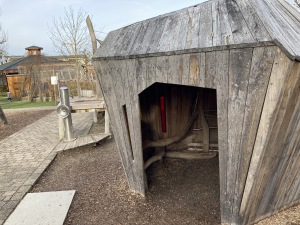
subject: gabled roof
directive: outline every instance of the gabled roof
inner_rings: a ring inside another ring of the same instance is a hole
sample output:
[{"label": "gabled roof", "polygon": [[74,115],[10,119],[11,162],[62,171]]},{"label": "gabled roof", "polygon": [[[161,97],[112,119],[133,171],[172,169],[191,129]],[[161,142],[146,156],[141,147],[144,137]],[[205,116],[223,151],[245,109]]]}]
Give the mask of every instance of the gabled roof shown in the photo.
[{"label": "gabled roof", "polygon": [[31,46],[26,48],[25,49],[25,50],[32,49],[42,49],[43,51],[43,48],[41,47],[35,46]]},{"label": "gabled roof", "polygon": [[2,65],[0,65],[0,71],[9,70],[15,70],[17,69],[17,65],[21,65],[20,64],[24,62],[22,61],[26,58],[25,57],[11,62],[6,63]]},{"label": "gabled roof", "polygon": [[27,63],[35,63],[37,59],[40,60],[39,63],[67,63],[64,61],[58,60],[54,58],[44,56],[40,55],[30,55],[28,56],[23,58],[7,63],[0,65],[0,71],[9,70],[16,70],[19,68],[16,66],[21,66]]},{"label": "gabled roof", "polygon": [[289,58],[300,60],[300,13],[288,3],[284,0],[212,0],[203,3],[133,24],[111,32],[108,34],[103,43],[94,55],[94,59],[100,58],[129,58],[162,55],[166,55],[205,51],[273,45],[277,45],[286,53]]},{"label": "gabled roof", "polygon": [[28,63],[33,63],[37,62],[38,59],[39,61],[39,63],[65,63],[65,62],[54,58],[41,55],[30,55],[26,57],[25,57],[23,62],[20,64],[19,65],[25,64]]}]

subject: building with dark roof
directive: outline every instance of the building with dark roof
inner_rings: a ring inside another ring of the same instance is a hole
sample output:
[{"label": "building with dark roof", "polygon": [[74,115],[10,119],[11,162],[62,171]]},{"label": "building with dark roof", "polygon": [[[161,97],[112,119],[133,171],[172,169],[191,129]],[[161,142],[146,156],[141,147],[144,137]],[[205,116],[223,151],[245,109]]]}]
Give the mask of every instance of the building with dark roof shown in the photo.
[{"label": "building with dark roof", "polygon": [[59,80],[73,80],[75,77],[74,62],[60,60],[53,57],[48,57],[41,54],[42,47],[35,46],[31,46],[24,49],[29,51],[27,56],[15,60],[11,62],[0,65],[0,85],[7,85],[9,90],[13,97],[19,97],[20,89],[26,89],[30,88],[30,84],[26,84],[25,87],[21,88],[23,82],[25,77],[29,75],[27,71],[32,71],[38,67],[39,67],[39,79],[41,83],[46,83],[50,80],[50,76],[58,73]]}]

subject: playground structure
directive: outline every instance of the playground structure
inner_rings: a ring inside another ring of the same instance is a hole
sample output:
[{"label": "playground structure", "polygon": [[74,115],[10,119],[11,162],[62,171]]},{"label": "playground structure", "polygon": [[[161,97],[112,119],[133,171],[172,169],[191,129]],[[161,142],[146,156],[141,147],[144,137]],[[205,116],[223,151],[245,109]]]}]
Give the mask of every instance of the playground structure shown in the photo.
[{"label": "playground structure", "polygon": [[[300,62],[300,13],[283,0],[214,0],[130,25],[114,31],[110,32],[93,57],[93,61],[112,123],[112,127],[130,189],[145,196],[147,189],[147,182],[145,171],[152,163],[165,157],[210,159],[218,153],[219,160],[221,220],[223,224],[248,224],[258,221],[298,202],[300,191],[300,159],[299,155],[300,113]],[[198,152],[189,152],[190,147],[203,148]]]}]

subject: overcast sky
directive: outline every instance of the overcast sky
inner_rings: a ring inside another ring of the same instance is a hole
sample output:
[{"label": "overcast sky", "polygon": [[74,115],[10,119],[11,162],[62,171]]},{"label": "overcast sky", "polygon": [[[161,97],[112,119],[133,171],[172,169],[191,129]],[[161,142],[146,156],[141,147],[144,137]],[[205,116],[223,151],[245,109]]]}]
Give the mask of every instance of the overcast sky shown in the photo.
[{"label": "overcast sky", "polygon": [[[57,18],[64,15],[64,8],[70,5],[77,11],[81,7],[91,15],[93,16],[92,20],[96,31],[104,28],[103,32],[108,32],[136,22],[194,5],[206,1],[204,0],[125,0],[67,0],[6,0],[0,0],[0,5],[2,10],[2,14],[0,20],[3,26],[8,33],[9,37],[8,43],[9,47],[8,51],[10,55],[24,55],[26,46],[36,45],[44,48],[43,52],[49,55],[54,55],[55,53],[52,43],[48,36],[48,25],[51,26],[53,17]],[[294,0],[287,0],[292,3]],[[102,34],[102,39],[106,36]]]},{"label": "overcast sky", "polygon": [[[76,11],[81,7],[91,15],[93,16],[92,20],[96,30],[104,29],[103,31],[107,33],[111,31],[136,22],[160,15],[166,13],[197,4],[206,1],[204,0],[125,0],[67,0],[7,0],[0,0],[0,5],[2,10],[2,14],[0,20],[3,26],[8,33],[9,37],[8,43],[9,47],[8,51],[10,55],[24,55],[26,46],[36,45],[44,48],[43,52],[49,55],[54,55],[55,53],[52,43],[48,36],[48,25],[51,26],[53,17],[63,16],[65,7],[72,5]],[[102,39],[106,36],[102,35]]]}]

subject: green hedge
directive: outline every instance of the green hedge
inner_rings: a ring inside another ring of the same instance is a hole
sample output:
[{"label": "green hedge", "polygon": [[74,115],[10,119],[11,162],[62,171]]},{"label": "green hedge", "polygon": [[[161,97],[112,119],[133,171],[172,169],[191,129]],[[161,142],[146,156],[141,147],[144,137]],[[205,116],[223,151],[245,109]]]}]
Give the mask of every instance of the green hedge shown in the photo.
[{"label": "green hedge", "polygon": [[0,85],[0,92],[6,92],[7,90],[7,85]]}]

